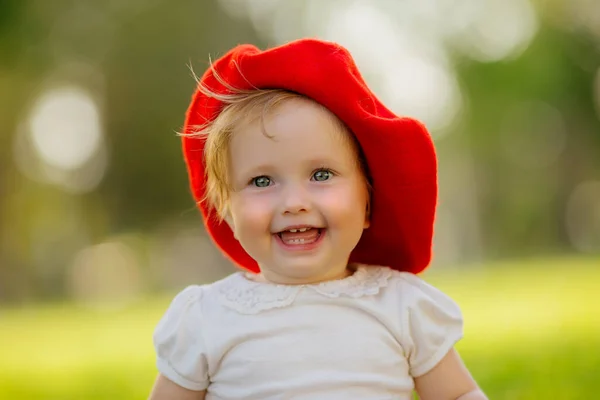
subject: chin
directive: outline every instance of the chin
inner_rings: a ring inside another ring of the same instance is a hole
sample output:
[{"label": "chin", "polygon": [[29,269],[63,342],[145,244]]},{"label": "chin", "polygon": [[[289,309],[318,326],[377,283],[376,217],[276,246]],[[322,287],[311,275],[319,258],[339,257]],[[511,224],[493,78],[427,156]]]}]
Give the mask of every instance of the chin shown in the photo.
[{"label": "chin", "polygon": [[321,273],[324,269],[319,265],[299,263],[290,263],[285,266],[286,267],[281,269],[282,273],[285,273],[291,276],[302,277],[310,276]]},{"label": "chin", "polygon": [[305,278],[309,279],[313,278],[317,278],[324,275],[328,275],[333,271],[328,267],[333,264],[330,262],[316,262],[288,262],[284,264],[279,264],[286,267],[279,269],[280,273],[290,277],[297,278]]}]

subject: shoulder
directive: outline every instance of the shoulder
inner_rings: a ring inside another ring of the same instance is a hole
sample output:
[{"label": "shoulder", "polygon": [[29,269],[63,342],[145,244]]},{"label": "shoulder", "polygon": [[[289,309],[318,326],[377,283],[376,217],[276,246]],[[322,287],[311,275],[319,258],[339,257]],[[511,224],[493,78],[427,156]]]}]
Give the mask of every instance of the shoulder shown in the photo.
[{"label": "shoulder", "polygon": [[207,305],[209,306],[218,296],[219,291],[225,288],[235,284],[236,279],[236,274],[232,274],[218,281],[209,284],[199,285],[189,285],[177,293],[173,298],[166,312],[165,316],[172,317],[182,314],[186,314],[190,316],[202,314],[202,309]]},{"label": "shoulder", "polygon": [[412,273],[403,271],[399,271],[391,269],[391,279],[395,284],[405,288],[409,290],[421,290],[427,286],[431,286],[424,279],[417,275]]},{"label": "shoulder", "polygon": [[390,269],[390,274],[386,288],[385,298],[386,304],[393,303],[393,309],[400,318],[405,332],[409,331],[414,328],[421,329],[436,329],[436,326],[461,326],[463,318],[459,305],[448,295],[419,276],[408,272],[403,272]]},{"label": "shoulder", "polygon": [[199,301],[202,297],[205,287],[204,285],[190,285],[185,288],[176,294],[171,302],[171,306],[180,306],[192,302]]},{"label": "shoulder", "polygon": [[204,288],[199,285],[191,285],[177,293],[171,301],[167,309],[162,316],[155,329],[153,337],[155,344],[168,341],[167,339],[176,333],[176,331],[191,324],[197,324],[201,317],[201,308],[200,306]]},{"label": "shoulder", "polygon": [[450,301],[453,305],[454,303],[448,295],[419,276],[409,272],[393,271],[391,277],[391,282],[390,286],[394,288],[405,302],[412,303],[419,300],[428,299],[435,302],[440,302],[444,303]]},{"label": "shoulder", "polygon": [[188,286],[175,295],[174,301],[202,301],[200,300],[208,301],[213,296],[217,295],[218,293],[233,287],[237,287],[245,281],[240,272],[236,272],[214,282],[200,285],[196,284]]}]

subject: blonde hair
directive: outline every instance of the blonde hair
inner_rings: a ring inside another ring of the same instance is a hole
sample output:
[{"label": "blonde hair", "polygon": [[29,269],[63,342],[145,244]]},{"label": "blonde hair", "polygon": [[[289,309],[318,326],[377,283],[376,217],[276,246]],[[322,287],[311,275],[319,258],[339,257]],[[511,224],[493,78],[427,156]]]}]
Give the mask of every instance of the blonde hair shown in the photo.
[{"label": "blonde hair", "polygon": [[264,120],[270,110],[286,101],[293,99],[303,99],[313,102],[329,112],[337,128],[344,133],[357,157],[360,170],[364,176],[369,194],[371,187],[366,162],[356,139],[344,122],[319,103],[303,95],[282,89],[239,89],[231,86],[220,77],[213,68],[212,72],[219,83],[228,89],[228,93],[224,94],[213,91],[197,79],[198,85],[198,90],[206,96],[222,102],[224,106],[215,119],[201,126],[195,127],[192,133],[185,133],[181,135],[205,140],[204,153],[206,188],[205,197],[199,201],[205,201],[217,212],[219,219],[223,220],[227,213],[229,196],[232,189],[229,177],[229,143],[236,128],[243,124],[249,124],[259,119],[263,133],[269,137],[264,125]]}]

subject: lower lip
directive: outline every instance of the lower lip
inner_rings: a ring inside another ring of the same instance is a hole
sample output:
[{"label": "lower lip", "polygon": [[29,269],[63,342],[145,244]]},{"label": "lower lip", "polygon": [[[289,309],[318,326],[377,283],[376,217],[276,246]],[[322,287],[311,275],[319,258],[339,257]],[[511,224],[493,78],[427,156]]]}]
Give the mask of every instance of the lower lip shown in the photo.
[{"label": "lower lip", "polygon": [[318,237],[314,242],[301,244],[289,244],[285,243],[279,235],[275,234],[274,236],[277,242],[283,248],[288,251],[308,251],[316,249],[320,244],[325,236],[326,230],[322,228]]}]

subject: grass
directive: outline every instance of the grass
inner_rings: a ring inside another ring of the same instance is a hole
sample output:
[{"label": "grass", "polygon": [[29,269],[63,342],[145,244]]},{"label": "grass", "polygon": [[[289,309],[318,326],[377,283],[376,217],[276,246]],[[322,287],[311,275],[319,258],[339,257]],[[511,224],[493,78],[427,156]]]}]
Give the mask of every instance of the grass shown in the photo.
[{"label": "grass", "polygon": [[[600,258],[572,258],[568,259],[536,260],[489,265],[484,268],[431,271],[424,276],[458,301],[465,315],[465,337],[458,347],[472,373],[491,399],[590,399],[600,393],[600,291]],[[71,304],[49,305],[0,311],[0,400],[56,400],[145,399],[156,375],[151,337],[154,327],[172,297],[163,297],[140,302],[124,309],[92,309]]]}]

